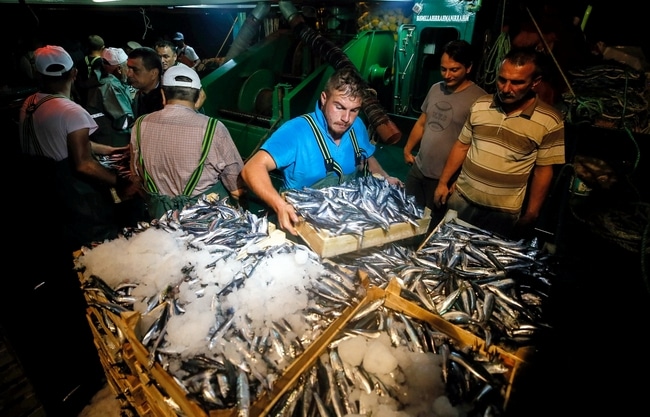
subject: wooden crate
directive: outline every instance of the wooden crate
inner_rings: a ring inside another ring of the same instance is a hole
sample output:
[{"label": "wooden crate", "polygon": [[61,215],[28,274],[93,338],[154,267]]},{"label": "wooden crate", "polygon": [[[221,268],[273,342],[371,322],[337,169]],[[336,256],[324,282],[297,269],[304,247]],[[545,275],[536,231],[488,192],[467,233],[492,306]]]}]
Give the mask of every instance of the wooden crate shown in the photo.
[{"label": "wooden crate", "polygon": [[[177,414],[168,414],[172,409],[159,393],[165,393],[179,406],[185,416],[190,417],[237,417],[239,412],[236,408],[208,411],[202,410],[196,402],[186,396],[184,392],[169,373],[164,370],[158,363],[149,364],[149,352],[139,341],[135,333],[137,317],[133,317],[132,322],[125,334],[127,341],[125,345],[125,352],[133,352],[126,355],[127,361],[134,364],[134,373],[143,378],[141,386],[145,393],[150,406],[155,406],[159,411],[153,415],[158,416],[173,416]],[[313,343],[309,345],[301,355],[288,366],[281,377],[276,380],[271,391],[261,395],[252,402],[250,409],[250,416],[266,416],[275,404],[305,370],[312,366],[319,356],[350,318],[368,301],[377,297],[366,296],[362,302],[355,306],[348,307]],[[366,289],[371,292],[383,291],[376,289]],[[367,279],[362,279],[363,285],[367,286]],[[133,360],[128,359],[132,354]]]},{"label": "wooden crate", "polygon": [[[312,345],[310,351],[305,353],[301,359],[300,366],[293,368],[283,381],[282,390],[278,390],[273,401],[264,403],[265,408],[256,409],[250,416],[266,416],[272,410],[272,406],[282,399],[282,395],[286,393],[295,386],[296,381],[317,362],[319,358],[326,350],[331,341],[335,340],[341,331],[348,325],[350,321],[362,308],[379,299],[383,299],[383,306],[389,309],[428,324],[434,329],[445,334],[454,340],[455,344],[464,349],[470,350],[486,357],[499,358],[509,370],[505,375],[507,383],[502,387],[503,401],[502,408],[506,410],[515,385],[516,377],[519,373],[528,363],[526,359],[530,352],[524,349],[515,353],[509,352],[495,346],[487,348],[484,341],[470,332],[455,325],[399,296],[399,285],[394,279],[385,290],[371,285],[367,291],[367,295],[356,307],[347,309],[327,331],[327,332]],[[234,417],[238,414],[234,413],[226,416]]]},{"label": "wooden crate", "polygon": [[[151,362],[149,351],[141,342],[137,334],[142,316],[137,312],[125,312],[118,315],[97,307],[96,303],[104,298],[95,292],[85,295],[88,303],[87,316],[104,370],[112,390],[142,417],[174,417],[181,415],[188,417],[237,417],[239,412],[236,408],[209,411],[203,410],[197,402],[187,396],[184,390],[166,370],[157,362]],[[364,303],[349,307],[308,347],[302,355],[289,365],[281,377],[274,383],[272,391],[259,396],[251,405],[250,416],[265,416],[286,391],[304,371],[311,366],[330,341]],[[280,238],[284,239],[284,233],[276,230],[272,233],[271,240],[276,243]],[[367,276],[360,275],[362,290],[369,291]],[[116,330],[112,332],[105,322],[106,318],[115,325]],[[79,273],[80,283],[84,277]]]},{"label": "wooden crate", "polygon": [[[237,417],[239,411],[235,408],[209,411],[203,410],[197,402],[187,396],[185,391],[159,363],[150,361],[150,354],[137,336],[141,315],[136,312],[117,314],[101,311],[95,307],[89,307],[88,321],[91,326],[100,357],[112,389],[129,403],[141,416],[154,417],[174,417],[179,414],[189,417]],[[306,348],[304,353],[289,365],[281,377],[275,382],[271,391],[255,398],[250,408],[250,417],[267,416],[275,406],[307,370],[312,367],[331,342],[360,310],[368,304],[381,298],[384,302],[384,306],[430,324],[435,329],[444,333],[461,345],[485,355],[498,355],[509,369],[508,376],[509,383],[506,389],[504,410],[510,397],[516,374],[520,367],[526,365],[527,351],[508,352],[496,346],[486,347],[485,341],[470,332],[455,325],[401,297],[399,284],[393,280],[386,289],[370,286],[366,274],[360,270],[358,275],[366,294],[359,303],[346,308],[338,318],[315,340]],[[105,326],[101,319],[105,315],[114,323],[117,330],[111,331],[110,326]]]},{"label": "wooden crate", "polygon": [[331,236],[329,232],[321,230],[317,230],[313,225],[306,221],[300,222],[296,228],[299,235],[311,249],[322,257],[326,258],[360,250],[367,248],[379,246],[388,243],[413,237],[424,234],[427,232],[431,219],[430,210],[426,208],[424,218],[417,220],[418,226],[405,222],[395,223],[390,226],[388,232],[379,227],[365,231],[362,236],[348,234],[337,236]]},{"label": "wooden crate", "polygon": [[510,369],[507,375],[508,383],[504,395],[503,410],[506,410],[516,382],[516,377],[522,369],[526,369],[535,352],[534,347],[522,347],[513,353],[495,345],[487,346],[485,340],[466,330],[421,307],[414,303],[405,299],[400,296],[401,289],[399,284],[394,278],[385,289],[385,306],[399,312],[428,323],[437,330],[442,332],[457,342],[462,346],[473,350],[486,357],[499,357],[504,364]]}]

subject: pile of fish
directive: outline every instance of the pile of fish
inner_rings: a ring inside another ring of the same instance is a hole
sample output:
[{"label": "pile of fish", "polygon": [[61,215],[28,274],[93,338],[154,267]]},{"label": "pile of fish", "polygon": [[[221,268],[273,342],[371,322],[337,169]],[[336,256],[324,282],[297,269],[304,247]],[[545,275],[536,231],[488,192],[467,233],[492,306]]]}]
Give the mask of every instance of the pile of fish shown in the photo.
[{"label": "pile of fish", "polygon": [[[401,296],[457,324],[480,334],[491,343],[508,337],[520,344],[530,340],[536,330],[545,326],[541,318],[542,291],[530,281],[548,285],[540,253],[522,242],[507,242],[485,232],[451,221],[442,225],[418,251],[394,244],[325,262],[305,246],[284,240],[270,244],[267,219],[228,205],[226,199],[204,198],[191,207],[170,212],[149,224],[142,224],[117,239],[83,251],[77,262],[90,305],[113,312],[136,311],[141,314],[140,327],[136,333],[150,355],[148,367],[158,362],[190,397],[205,410],[237,409],[239,416],[248,416],[255,399],[273,392],[276,382],[346,310],[365,303],[290,390],[276,402],[270,416],[342,416],[346,414],[383,414],[376,409],[375,399],[408,415],[497,415],[501,410],[508,369],[495,357],[482,357],[421,321],[383,307],[383,299],[366,301],[367,286],[361,283],[359,269],[366,271],[370,284],[381,288],[394,279],[401,284]],[[387,375],[374,374],[359,363],[350,362],[343,348],[355,338],[367,344],[379,340],[392,349],[428,357],[406,361],[435,361],[428,373],[440,377],[438,395],[413,393],[414,372],[401,363]],[[113,245],[120,248],[123,265],[98,268],[92,260]],[[134,243],[147,238],[156,245],[142,245],[153,251],[160,247],[174,247],[177,252],[143,256]],[[180,416],[184,412],[171,397],[165,402]],[[187,330],[199,323],[198,317],[206,321],[201,331]],[[119,332],[110,322],[103,327]]]},{"label": "pile of fish", "polygon": [[503,392],[507,386],[509,369],[497,359],[485,357],[457,345],[454,340],[424,322],[386,308],[381,298],[370,302],[358,311],[308,370],[304,372],[271,410],[270,416],[380,416],[385,415],[447,417],[463,415],[470,416],[501,416],[505,404]]},{"label": "pile of fish", "polygon": [[130,175],[130,153],[128,149],[122,149],[107,155],[96,155],[97,160],[105,167],[110,170],[115,171],[119,175],[127,179]]},{"label": "pile of fish", "polygon": [[[76,263],[84,278],[82,285],[91,306],[117,313],[136,310],[141,314],[140,343],[150,352],[150,367],[155,361],[163,366],[186,393],[206,410],[240,408],[242,416],[246,415],[251,402],[263,392],[272,392],[275,382],[311,344],[346,308],[359,303],[366,292],[357,275],[330,262],[323,262],[306,247],[283,239],[281,243],[265,246],[264,239],[270,237],[259,228],[264,222],[253,215],[228,206],[225,200],[202,200],[195,205],[167,215],[120,238],[83,251]],[[154,256],[154,247],[144,255],[134,246],[149,238],[163,248],[173,246],[162,240],[160,232],[182,242],[177,252],[163,251]],[[120,250],[121,267],[101,268],[92,262],[103,252],[110,254],[111,246]],[[197,320],[207,321],[204,335],[193,334],[198,343],[190,344],[187,339],[188,319],[192,326],[202,326]],[[164,282],[156,263],[165,263],[169,257],[184,259],[175,270],[163,270]],[[182,416],[182,409],[170,398],[167,404]],[[127,281],[110,275],[114,272],[131,277]],[[105,328],[119,329],[106,322]]]},{"label": "pile of fish", "polygon": [[490,232],[453,218],[440,224],[417,251],[391,244],[381,248],[367,249],[360,256],[342,255],[331,260],[350,269],[362,269],[367,272],[372,284],[384,288],[392,279],[399,283],[402,297],[453,323],[466,329],[485,340],[487,347],[495,343],[509,349],[534,345],[536,339],[542,337],[551,327],[545,316],[543,307],[547,305],[554,274],[551,255],[538,248],[536,241],[513,241],[502,238]]},{"label": "pile of fish", "polygon": [[416,227],[420,226],[418,222],[424,215],[424,208],[417,205],[412,195],[407,195],[403,187],[392,185],[383,179],[372,176],[364,176],[344,183],[338,186],[334,186],[318,189],[308,188],[287,190],[284,194],[285,199],[294,206],[298,214],[318,230],[326,231],[333,236],[348,234],[362,236],[366,230],[378,228],[388,231],[391,224],[406,222]]}]

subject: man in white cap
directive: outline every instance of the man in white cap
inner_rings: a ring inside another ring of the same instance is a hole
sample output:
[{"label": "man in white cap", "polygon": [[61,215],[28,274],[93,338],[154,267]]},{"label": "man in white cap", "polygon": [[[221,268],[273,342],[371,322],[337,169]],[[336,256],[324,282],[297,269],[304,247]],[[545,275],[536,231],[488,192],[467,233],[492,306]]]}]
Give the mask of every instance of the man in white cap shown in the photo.
[{"label": "man in white cap", "polygon": [[185,66],[174,66],[165,71],[162,82],[164,109],[139,117],[133,126],[131,136],[131,175],[140,179],[146,192],[147,207],[150,218],[159,218],[169,210],[180,209],[186,204],[196,201],[203,194],[217,193],[222,198],[229,195],[236,201],[244,192],[243,183],[240,177],[243,161],[224,123],[195,111],[195,104],[199,97],[201,86],[200,78],[194,70]]},{"label": "man in white cap", "polygon": [[131,51],[138,48],[141,48],[142,46],[139,42],[135,41],[128,41],[126,45],[125,51],[127,54]]},{"label": "man in white cap", "polygon": [[102,53],[102,58],[103,66],[107,73],[112,74],[123,83],[127,83],[127,74],[128,68],[127,64],[128,56],[122,48],[106,47]]},{"label": "man in white cap", "polygon": [[73,83],[78,71],[68,53],[60,46],[47,45],[35,51],[35,62],[39,91],[26,99],[20,111],[20,144],[25,160],[48,177],[41,180],[51,180],[56,188],[56,196],[60,205],[49,201],[52,218],[58,218],[52,211],[61,210],[59,214],[63,221],[64,235],[67,247],[71,252],[94,242],[116,237],[121,228],[114,220],[114,200],[111,196],[111,190],[121,198],[128,198],[138,191],[129,180],[101,165],[93,154],[106,155],[116,152],[116,148],[91,142],[89,136],[97,130],[97,124],[85,109],[70,99]]},{"label": "man in white cap", "polygon": [[200,61],[200,59],[194,48],[186,44],[184,39],[184,35],[180,32],[176,32],[173,37],[172,40],[176,46],[176,51],[178,58],[178,60],[193,69]]},{"label": "man in white cap", "polygon": [[132,107],[132,94],[126,81],[128,55],[120,48],[107,47],[102,52],[103,67],[100,76],[98,85],[89,89],[87,102],[85,107],[100,127],[91,135],[90,139],[95,142],[116,147],[123,147],[128,145],[130,140],[130,127],[134,120],[134,113]]}]

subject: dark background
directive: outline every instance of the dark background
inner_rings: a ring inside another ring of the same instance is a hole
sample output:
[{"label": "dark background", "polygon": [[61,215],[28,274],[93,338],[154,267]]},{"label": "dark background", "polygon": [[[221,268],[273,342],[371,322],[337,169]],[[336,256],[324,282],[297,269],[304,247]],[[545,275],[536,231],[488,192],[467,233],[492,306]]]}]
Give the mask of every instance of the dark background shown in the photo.
[{"label": "dark background", "polygon": [[[647,168],[648,135],[632,138],[622,130],[585,129],[573,126],[567,130],[567,149],[570,153],[584,153],[620,162],[634,160],[639,154],[641,162],[631,184],[621,179],[622,186],[615,192],[592,194],[586,202],[573,205],[566,186],[552,189],[550,203],[557,209],[547,223],[557,227],[562,266],[554,282],[554,304],[549,311],[556,326],[554,337],[544,340],[534,366],[522,376],[510,416],[587,415],[635,415],[646,406],[650,362],[642,341],[650,320],[650,286],[647,275],[648,254],[622,247],[601,231],[599,224],[607,213],[623,213],[614,218],[636,220],[629,209],[644,209],[648,206]],[[57,244],[48,208],[46,180],[35,172],[19,169],[8,181],[21,191],[7,193],[13,200],[17,215],[18,240],[11,242],[10,259],[19,266],[35,264],[35,270],[10,276],[5,289],[7,301],[0,303],[0,322],[20,356],[39,397],[52,416],[74,416],[103,384],[101,368],[84,315],[84,307],[67,252]],[[227,37],[237,13],[251,9],[185,9],[161,7],[92,7],[49,5],[22,5],[0,3],[0,12],[5,23],[0,29],[6,53],[16,55],[24,48],[23,41],[37,34],[45,43],[65,45],[83,41],[90,34],[102,35],[107,46],[124,47],[128,41],[136,41],[147,46],[178,31],[184,32],[187,43],[195,48],[202,59],[224,54],[233,40]],[[600,41],[612,46],[638,46],[650,58],[647,14],[636,4],[595,0],[584,34],[590,44]],[[527,16],[526,4],[536,13],[540,11],[538,2],[484,0],[475,32],[479,43],[486,32],[495,38],[503,23],[515,30]],[[555,4],[555,17],[565,21],[575,13],[582,15],[586,2],[566,0]],[[2,111],[2,131],[10,140],[15,134],[15,105]],[[1,87],[16,85],[11,62],[8,55],[0,71]],[[637,234],[647,237],[648,217],[644,222],[630,222]],[[66,402],[60,400],[79,385],[80,389]],[[338,2],[322,0],[321,4],[333,5]],[[641,383],[633,378],[637,372]]]},{"label": "dark background", "polygon": [[[148,47],[160,38],[171,37],[176,30],[184,33],[187,44],[193,46],[201,58],[215,57],[222,49],[221,56],[225,55],[232,41],[232,35],[227,38],[237,14],[251,12],[251,8],[225,8],[197,9],[156,6],[134,7],[114,7],[102,5],[93,7],[32,4],[14,4],[0,3],[0,11],[3,17],[11,16],[12,25],[3,24],[0,33],[9,51],[22,49],[21,41],[36,35],[46,42],[51,44],[81,41],[91,34],[97,34],[103,37],[107,46],[125,47],[127,41],[136,41]],[[593,44],[599,41],[612,46],[639,46],[646,56],[650,56],[650,38],[647,34],[647,14],[630,6],[622,7],[622,3],[600,0],[585,1],[581,0],[548,0],[544,2],[528,0],[484,0],[477,15],[476,42],[482,42],[487,30],[492,38],[498,36],[502,22],[512,30],[516,30],[521,21],[528,19],[527,7],[542,27],[547,26],[546,19],[542,15],[542,4],[550,5],[553,10],[549,15],[563,22],[568,22],[573,15],[583,16],[587,4],[591,4],[593,8],[586,25],[585,34],[588,42]],[[330,7],[340,4],[350,6],[359,2],[330,1],[294,1],[296,7],[311,4]],[[383,7],[401,7],[408,16],[413,2],[382,2]],[[273,7],[271,12],[277,12],[277,7]]]}]

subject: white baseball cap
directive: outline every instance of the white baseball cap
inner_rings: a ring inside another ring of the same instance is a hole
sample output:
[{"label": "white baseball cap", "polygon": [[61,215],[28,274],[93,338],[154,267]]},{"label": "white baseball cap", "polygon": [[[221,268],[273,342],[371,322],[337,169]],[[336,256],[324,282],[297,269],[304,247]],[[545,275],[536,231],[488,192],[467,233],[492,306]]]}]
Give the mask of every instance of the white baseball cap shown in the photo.
[{"label": "white baseball cap", "polygon": [[196,71],[188,66],[179,64],[171,67],[165,71],[162,80],[162,86],[189,87],[195,89],[201,89],[201,81]]},{"label": "white baseball cap", "polygon": [[135,41],[129,41],[128,43],[127,41],[127,46],[132,49],[134,49],[141,48],[142,46],[141,44]]},{"label": "white baseball cap", "polygon": [[47,45],[46,46],[36,49],[34,53],[34,57],[35,67],[38,72],[44,75],[53,76],[60,76],[69,71],[74,65],[72,58],[65,49],[59,46]]},{"label": "white baseball cap", "polygon": [[121,48],[117,48],[107,47],[102,52],[102,57],[108,64],[113,65],[119,65],[126,62],[128,59],[126,52]]}]

